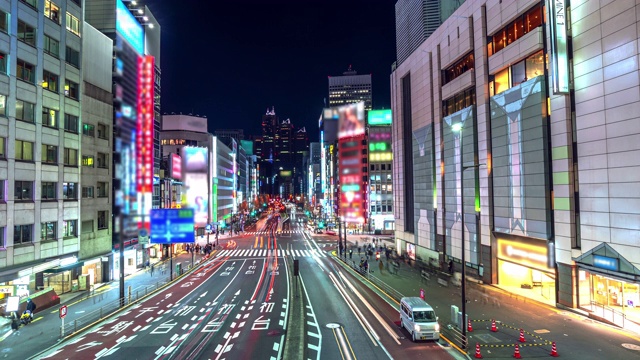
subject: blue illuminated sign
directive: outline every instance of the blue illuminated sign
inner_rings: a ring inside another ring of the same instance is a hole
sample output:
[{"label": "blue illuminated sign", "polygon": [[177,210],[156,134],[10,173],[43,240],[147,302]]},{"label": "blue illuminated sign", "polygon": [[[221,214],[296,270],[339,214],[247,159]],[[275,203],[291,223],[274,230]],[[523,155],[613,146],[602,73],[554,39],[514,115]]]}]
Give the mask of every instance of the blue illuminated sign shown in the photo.
[{"label": "blue illuminated sign", "polygon": [[593,255],[594,258],[593,263],[594,266],[600,268],[608,270],[617,271],[619,271],[619,259],[615,258],[607,257],[599,255]]},{"label": "blue illuminated sign", "polygon": [[142,55],[144,52],[144,32],[142,27],[121,0],[117,0],[116,5],[117,18],[116,19],[116,30],[129,44],[138,54]]},{"label": "blue illuminated sign", "polygon": [[150,225],[150,242],[157,244],[190,243],[195,243],[194,226],[194,209],[152,209],[150,215],[151,220]]}]

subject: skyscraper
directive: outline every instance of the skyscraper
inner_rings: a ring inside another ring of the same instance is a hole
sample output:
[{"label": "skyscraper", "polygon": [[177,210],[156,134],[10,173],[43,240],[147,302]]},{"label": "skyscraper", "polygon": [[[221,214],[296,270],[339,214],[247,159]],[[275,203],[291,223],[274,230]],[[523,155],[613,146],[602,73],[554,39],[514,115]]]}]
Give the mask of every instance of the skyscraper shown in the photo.
[{"label": "skyscraper", "polygon": [[449,0],[445,1],[437,0],[398,0],[395,6],[396,28],[396,39],[397,65],[399,65],[407,59],[411,53],[439,27],[465,0]]},{"label": "skyscraper", "polygon": [[343,76],[329,76],[328,80],[329,100],[329,105],[332,107],[364,101],[365,110],[370,110],[372,107],[372,87],[371,74],[365,75],[358,75],[356,70],[355,72],[350,65],[347,71],[343,72]]}]

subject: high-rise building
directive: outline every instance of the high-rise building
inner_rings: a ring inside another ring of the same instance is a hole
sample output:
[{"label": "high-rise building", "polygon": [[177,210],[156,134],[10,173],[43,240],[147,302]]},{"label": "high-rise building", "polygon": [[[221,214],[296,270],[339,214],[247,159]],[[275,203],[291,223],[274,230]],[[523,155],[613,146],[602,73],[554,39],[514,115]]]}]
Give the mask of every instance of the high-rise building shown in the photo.
[{"label": "high-rise building", "polygon": [[[154,137],[159,128],[160,98],[155,92],[160,87],[160,30],[159,25],[147,7],[138,2],[118,0],[104,0],[84,2],[85,20],[97,29],[113,40],[113,121],[111,125],[114,134],[113,145],[113,179],[109,185],[114,199],[111,217],[114,225],[118,224],[118,228],[114,228],[113,235],[114,248],[125,247],[125,253],[136,259],[146,259],[148,252],[143,249],[149,244],[138,244],[141,229],[149,230],[149,211],[160,204],[159,184],[158,180],[160,162],[154,159],[160,153],[159,144]],[[130,261],[126,260],[124,265],[118,264],[119,271],[113,272],[116,277],[135,271],[135,267],[142,267],[145,261]]]},{"label": "high-rise building", "polygon": [[[100,219],[102,210],[109,212],[109,191],[92,195],[106,195],[99,205],[87,199],[87,209],[83,202],[82,186],[99,186],[104,178],[109,178],[110,166],[105,163],[110,155],[110,134],[99,134],[93,146],[86,149],[102,166],[89,172],[79,166],[85,137],[111,128],[107,118],[111,107],[110,86],[110,53],[104,51],[111,48],[110,40],[97,35],[95,30],[85,23],[80,0],[61,0],[45,9],[45,2],[9,1],[0,13],[0,27],[4,30],[0,45],[9,56],[3,54],[0,61],[3,85],[0,91],[0,223],[0,284],[16,286],[17,295],[26,296],[45,287],[53,287],[58,294],[71,291],[73,282],[80,276],[91,281],[108,281],[108,271],[104,272],[101,256],[109,257],[110,248],[110,225],[103,222],[82,228],[83,219]],[[95,64],[87,65],[87,58],[96,60]],[[85,45],[92,51],[85,55]],[[96,41],[91,43],[85,36]]]},{"label": "high-rise building", "polygon": [[348,69],[340,76],[329,76],[328,81],[329,106],[333,107],[353,103],[364,102],[365,110],[370,110],[372,107],[372,85],[371,74],[365,75],[358,75],[356,70],[355,72],[350,65]]},{"label": "high-rise building", "polygon": [[636,30],[640,22],[635,16],[626,16],[637,9],[635,2],[616,0],[605,6],[594,6],[590,1],[572,0],[570,9],[563,1],[498,1],[468,0],[391,74],[395,235],[397,248],[413,257],[454,262],[457,270],[466,265],[466,275],[507,291],[554,306],[591,312],[595,309],[610,309],[626,319],[624,323],[640,323],[640,313],[634,309],[640,301],[640,234],[637,223],[640,206],[638,149],[640,144],[640,103],[637,85],[626,79],[638,79],[638,55]]},{"label": "high-rise building", "polygon": [[391,129],[392,115],[390,110],[372,110],[368,112],[367,123],[367,132],[369,171],[368,201],[369,209],[368,230],[378,233],[390,233],[394,230],[393,201],[392,162],[392,133]]},{"label": "high-rise building", "polygon": [[233,138],[239,145],[240,141],[241,141],[245,139],[244,134],[244,130],[242,129],[216,129],[214,132],[215,136],[221,138]]},{"label": "high-rise building", "polygon": [[412,53],[465,1],[463,0],[397,0],[395,7],[396,29],[396,49],[397,65],[402,64],[407,58]]}]

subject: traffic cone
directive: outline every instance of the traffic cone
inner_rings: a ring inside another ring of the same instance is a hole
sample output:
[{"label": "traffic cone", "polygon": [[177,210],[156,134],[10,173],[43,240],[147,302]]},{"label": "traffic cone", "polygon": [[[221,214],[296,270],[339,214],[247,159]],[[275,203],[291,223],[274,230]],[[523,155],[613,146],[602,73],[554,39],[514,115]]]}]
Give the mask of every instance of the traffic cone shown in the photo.
[{"label": "traffic cone", "polygon": [[520,331],[519,342],[523,343],[527,341],[525,339],[524,337],[524,333],[523,329],[520,329]]},{"label": "traffic cone", "polygon": [[468,325],[467,332],[473,332],[473,330],[471,320],[468,320]]},{"label": "traffic cone", "polygon": [[554,357],[558,357],[559,355],[557,351],[556,344],[556,342],[552,342],[552,349],[550,355]]},{"label": "traffic cone", "polygon": [[495,320],[492,320],[491,331],[493,332],[497,332],[498,330],[496,326],[496,324]]},{"label": "traffic cone", "polygon": [[517,359],[521,359],[522,358],[520,354],[519,345],[517,344],[515,344],[514,354],[513,357]]},{"label": "traffic cone", "polygon": [[480,346],[478,342],[476,345],[475,358],[477,359],[481,359],[484,357],[481,354],[480,350]]}]

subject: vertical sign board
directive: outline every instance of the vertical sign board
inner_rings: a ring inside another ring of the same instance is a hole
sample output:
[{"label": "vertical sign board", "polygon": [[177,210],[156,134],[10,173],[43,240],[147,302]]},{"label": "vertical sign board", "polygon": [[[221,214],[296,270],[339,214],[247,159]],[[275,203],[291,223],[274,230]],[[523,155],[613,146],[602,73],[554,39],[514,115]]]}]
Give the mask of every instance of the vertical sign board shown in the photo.
[{"label": "vertical sign board", "polygon": [[[152,207],[153,177],[153,162],[154,112],[154,57],[150,56],[138,56],[138,88],[136,132],[136,188],[139,206],[141,206],[139,213],[144,217]],[[149,225],[143,222],[137,228],[149,229]]]},{"label": "vertical sign board", "polygon": [[553,94],[565,94],[569,93],[569,64],[567,50],[567,27],[566,23],[567,19],[566,14],[565,0],[550,0],[551,6],[551,10],[549,13],[550,20],[552,57],[552,64]]}]

